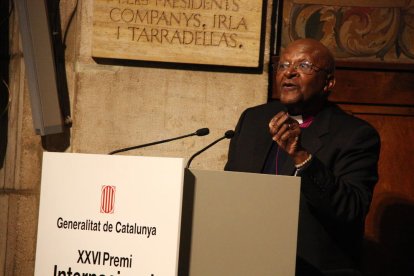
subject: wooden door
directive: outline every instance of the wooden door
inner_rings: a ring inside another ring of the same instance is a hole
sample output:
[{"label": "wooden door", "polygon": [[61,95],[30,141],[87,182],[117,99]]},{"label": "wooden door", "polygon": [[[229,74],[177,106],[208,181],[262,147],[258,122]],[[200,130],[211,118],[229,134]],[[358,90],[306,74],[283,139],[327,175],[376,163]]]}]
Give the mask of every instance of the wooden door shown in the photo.
[{"label": "wooden door", "polygon": [[371,208],[366,220],[365,239],[363,258],[363,267],[364,275],[371,276],[406,276],[414,276],[414,141],[414,72],[405,70],[364,70],[350,68],[337,71],[337,86],[331,98],[340,104],[343,109],[351,111],[354,115],[371,123],[379,132],[381,139],[381,149],[379,165],[379,181],[375,188]]},{"label": "wooden door", "polygon": [[380,180],[376,186],[370,211],[366,221],[366,228],[363,267],[367,275],[414,275],[414,157],[414,117],[377,114],[359,114],[358,116],[371,123],[380,133],[382,146],[379,167]]}]

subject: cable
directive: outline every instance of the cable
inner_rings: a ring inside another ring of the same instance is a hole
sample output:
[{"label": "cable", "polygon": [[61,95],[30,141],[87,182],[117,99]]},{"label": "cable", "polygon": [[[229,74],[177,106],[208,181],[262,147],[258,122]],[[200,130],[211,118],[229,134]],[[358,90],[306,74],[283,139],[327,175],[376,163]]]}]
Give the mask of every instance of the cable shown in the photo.
[{"label": "cable", "polygon": [[0,118],[1,118],[5,115],[9,108],[11,101],[11,99],[9,87],[4,79],[2,79],[2,81],[6,88],[8,95],[8,102],[4,109],[3,110],[0,114]]},{"label": "cable", "polygon": [[69,28],[76,13],[79,0],[77,0],[74,8],[71,14],[66,27],[65,30],[63,38],[63,43],[62,41],[64,49],[66,49],[66,42],[68,31]]}]

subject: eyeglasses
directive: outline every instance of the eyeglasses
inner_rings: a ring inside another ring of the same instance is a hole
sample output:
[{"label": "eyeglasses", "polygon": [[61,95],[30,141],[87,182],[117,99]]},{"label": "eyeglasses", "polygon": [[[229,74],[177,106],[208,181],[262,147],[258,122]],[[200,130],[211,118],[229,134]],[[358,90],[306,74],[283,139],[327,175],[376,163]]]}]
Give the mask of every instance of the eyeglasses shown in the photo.
[{"label": "eyeglasses", "polygon": [[285,61],[287,62],[280,62],[277,64],[273,64],[273,69],[279,72],[284,72],[289,69],[292,65],[294,70],[300,73],[307,74],[312,74],[314,70],[315,71],[317,72],[322,71],[329,73],[329,71],[325,69],[319,67],[306,60],[298,62],[292,63]]}]

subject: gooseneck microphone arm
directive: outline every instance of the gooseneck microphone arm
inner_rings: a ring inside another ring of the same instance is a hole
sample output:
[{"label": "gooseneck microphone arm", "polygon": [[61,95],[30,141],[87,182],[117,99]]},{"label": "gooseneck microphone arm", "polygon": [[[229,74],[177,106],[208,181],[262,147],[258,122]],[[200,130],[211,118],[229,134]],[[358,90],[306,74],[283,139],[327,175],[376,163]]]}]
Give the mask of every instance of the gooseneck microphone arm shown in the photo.
[{"label": "gooseneck microphone arm", "polygon": [[154,145],[168,142],[184,138],[192,136],[204,136],[209,134],[209,129],[207,128],[200,128],[202,129],[198,129],[196,132],[181,136],[164,140],[153,142],[135,146],[124,148],[112,151],[113,152],[107,153],[110,155],[131,150],[145,147]]},{"label": "gooseneck microphone arm", "polygon": [[217,143],[224,139],[229,139],[233,137],[235,133],[233,130],[229,130],[225,132],[224,136],[214,141],[191,156],[187,163],[186,167],[187,169],[189,168],[191,163],[194,158]]}]

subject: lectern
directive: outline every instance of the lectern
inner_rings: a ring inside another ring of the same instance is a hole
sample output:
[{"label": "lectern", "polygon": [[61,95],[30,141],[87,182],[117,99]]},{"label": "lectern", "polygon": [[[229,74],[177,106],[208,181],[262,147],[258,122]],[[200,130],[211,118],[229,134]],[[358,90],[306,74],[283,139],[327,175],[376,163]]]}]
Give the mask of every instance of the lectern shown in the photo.
[{"label": "lectern", "polygon": [[78,274],[152,276],[239,276],[294,275],[295,268],[300,182],[298,177],[278,176],[234,172],[191,170],[184,169],[183,158],[167,158],[61,153],[44,153],[43,163],[37,244],[35,275],[74,275]]},{"label": "lectern", "polygon": [[296,177],[233,172],[193,170],[187,170],[185,176],[182,218],[180,256],[180,276],[188,275],[195,276],[227,275],[250,276],[281,275],[286,276],[295,274],[296,246],[299,205],[300,179]]}]

